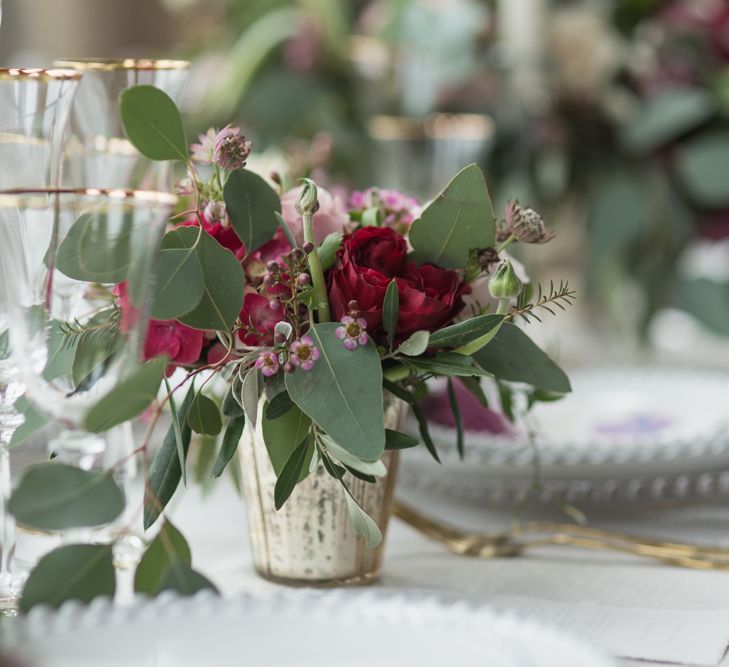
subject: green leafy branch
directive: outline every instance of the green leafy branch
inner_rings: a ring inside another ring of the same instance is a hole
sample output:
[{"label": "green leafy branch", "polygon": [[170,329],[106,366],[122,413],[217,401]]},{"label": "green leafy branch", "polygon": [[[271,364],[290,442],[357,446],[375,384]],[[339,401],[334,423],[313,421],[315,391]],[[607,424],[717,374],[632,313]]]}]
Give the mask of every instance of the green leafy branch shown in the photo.
[{"label": "green leafy branch", "polygon": [[67,349],[85,345],[102,344],[114,338],[120,333],[121,319],[121,309],[115,305],[98,312],[95,316],[84,324],[77,318],[70,322],[61,322],[58,327],[64,336],[64,345]]},{"label": "green leafy branch", "polygon": [[556,317],[555,307],[565,311],[567,306],[571,306],[576,298],[576,292],[570,288],[567,281],[560,281],[559,287],[555,289],[554,282],[550,280],[550,287],[548,293],[544,293],[541,283],[537,287],[537,297],[534,301],[530,301],[533,291],[528,289],[523,290],[517,301],[516,308],[507,317],[512,320],[520,315],[527,323],[531,322],[531,318],[541,322],[541,318],[533,311],[543,309]]}]

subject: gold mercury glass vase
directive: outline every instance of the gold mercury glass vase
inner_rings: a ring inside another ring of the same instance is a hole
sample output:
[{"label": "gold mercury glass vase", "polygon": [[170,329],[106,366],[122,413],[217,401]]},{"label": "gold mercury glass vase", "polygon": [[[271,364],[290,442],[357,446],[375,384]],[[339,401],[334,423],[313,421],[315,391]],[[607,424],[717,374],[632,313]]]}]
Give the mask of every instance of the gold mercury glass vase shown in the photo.
[{"label": "gold mercury glass vase", "polygon": [[[317,586],[330,587],[367,584],[379,577],[388,522],[391,512],[400,452],[387,450],[382,458],[388,473],[371,484],[348,474],[344,478],[355,500],[377,523],[383,535],[382,544],[370,550],[353,528],[341,484],[326,472],[321,463],[305,480],[298,484],[284,506],[277,512],[274,502],[275,473],[269,458],[260,427],[265,400],[262,396],[258,408],[257,428],[253,429],[247,424],[239,446],[239,454],[254,566],[259,575],[275,582],[295,586]],[[385,427],[399,431],[407,408],[402,401],[389,397],[385,406]]]}]

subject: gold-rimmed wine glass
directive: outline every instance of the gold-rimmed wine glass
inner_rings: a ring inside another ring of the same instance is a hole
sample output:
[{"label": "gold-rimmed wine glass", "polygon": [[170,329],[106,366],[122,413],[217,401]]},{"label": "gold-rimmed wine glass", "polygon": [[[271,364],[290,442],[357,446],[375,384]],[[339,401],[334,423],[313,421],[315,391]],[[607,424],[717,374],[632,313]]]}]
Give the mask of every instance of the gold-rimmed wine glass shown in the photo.
[{"label": "gold-rimmed wine glass", "polygon": [[[71,69],[0,68],[0,189],[19,187],[46,187],[56,185],[60,180],[64,135],[73,99],[81,74]],[[23,569],[15,556],[15,521],[6,509],[11,489],[10,456],[9,448],[14,432],[24,419],[15,408],[16,401],[24,393],[24,386],[17,366],[11,357],[8,332],[8,297],[6,290],[8,283],[0,264],[0,611],[12,610],[17,602],[24,577]]]}]

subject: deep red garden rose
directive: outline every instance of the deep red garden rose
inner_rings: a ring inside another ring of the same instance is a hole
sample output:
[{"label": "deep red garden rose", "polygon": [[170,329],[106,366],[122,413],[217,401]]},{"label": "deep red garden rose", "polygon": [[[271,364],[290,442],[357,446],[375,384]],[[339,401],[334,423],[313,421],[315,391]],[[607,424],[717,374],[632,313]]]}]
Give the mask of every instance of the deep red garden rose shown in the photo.
[{"label": "deep red garden rose", "polygon": [[400,304],[400,314],[397,333],[398,340],[403,340],[416,331],[422,329],[434,331],[450,322],[463,306],[462,295],[468,291],[456,272],[429,265],[417,265],[406,260],[407,245],[403,237],[390,228],[365,227],[346,237],[339,252],[337,264],[330,272],[328,278],[330,303],[334,317],[339,319],[348,313],[350,300],[358,301],[361,316],[367,323],[367,329],[379,342],[385,338],[381,327],[383,302],[388,285],[393,277],[397,281]]},{"label": "deep red garden rose", "polygon": [[269,299],[254,292],[247,292],[245,296],[240,318],[244,328],[238,334],[242,342],[250,346],[272,345],[275,325],[282,319],[282,311],[271,308]]},{"label": "deep red garden rose", "polygon": [[[246,248],[244,243],[240,240],[232,226],[228,222],[224,223],[217,221],[208,220],[204,212],[200,212],[200,217],[204,231],[217,240],[220,245],[232,251],[239,260],[243,259],[246,254]],[[198,218],[195,216],[180,224],[180,226],[199,226]]]}]

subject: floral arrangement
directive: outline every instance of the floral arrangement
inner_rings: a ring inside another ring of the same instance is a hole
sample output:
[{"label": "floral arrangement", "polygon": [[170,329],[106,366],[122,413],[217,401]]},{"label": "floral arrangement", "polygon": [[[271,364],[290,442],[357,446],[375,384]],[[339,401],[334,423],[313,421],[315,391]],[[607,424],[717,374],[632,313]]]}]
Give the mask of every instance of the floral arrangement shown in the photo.
[{"label": "floral arrangement", "polygon": [[[501,219],[494,214],[483,172],[474,164],[460,170],[437,198],[423,207],[402,193],[372,188],[350,195],[349,204],[307,179],[285,191],[277,174],[269,180],[245,168],[252,144],[234,127],[209,132],[189,149],[180,113],[170,98],[151,85],[125,89],[120,98],[120,114],[130,141],[146,158],[181,161],[187,172],[175,187],[182,203],[169,222],[157,256],[157,276],[141,365],[99,400],[82,424],[87,431],[101,432],[147,411],[150,418],[144,439],[134,453],[145,456],[144,528],[154,525],[185,476],[193,433],[218,439],[211,473],[219,478],[234,457],[246,427],[260,429],[276,475],[274,506],[281,509],[300,482],[321,466],[341,487],[355,528],[372,548],[382,540],[379,526],[356,501],[347,484],[351,476],[369,484],[386,474],[383,453],[424,444],[437,461],[439,457],[420,404],[432,378],[446,378],[461,454],[465,443],[456,392],[466,389],[483,404],[487,401],[478,380],[485,378],[531,385],[534,399],[571,390],[567,377],[513,320],[539,318],[539,309],[563,308],[575,296],[565,283],[544,293],[522,283],[504,249],[516,243],[545,243],[552,237],[539,213],[511,201]],[[9,504],[17,519],[35,527],[57,529],[113,521],[125,505],[111,474],[90,472],[59,464],[45,464],[24,475]],[[114,592],[110,545],[69,545],[50,553],[29,576],[21,608]],[[153,595],[169,587],[188,594],[213,584],[191,568],[190,551],[182,535],[166,518],[136,568],[135,591]],[[104,353],[141,315],[125,279],[108,292],[109,305],[95,312],[92,320],[63,327],[59,342],[72,335],[74,354],[103,368]],[[420,438],[385,427],[385,408],[395,400],[409,404],[419,425]],[[155,424],[168,406],[171,426],[149,461]],[[77,490],[64,500],[63,517],[58,519],[57,488],[70,483]],[[77,569],[90,575],[67,588],[59,582]],[[100,248],[77,244],[73,260]],[[39,497],[52,511],[48,516],[38,512]],[[94,520],[77,518],[92,504]]]}]

